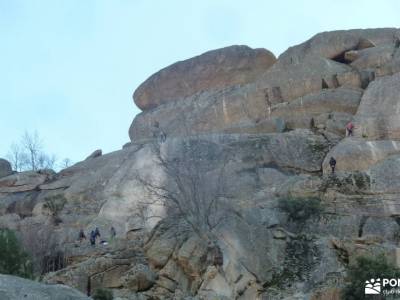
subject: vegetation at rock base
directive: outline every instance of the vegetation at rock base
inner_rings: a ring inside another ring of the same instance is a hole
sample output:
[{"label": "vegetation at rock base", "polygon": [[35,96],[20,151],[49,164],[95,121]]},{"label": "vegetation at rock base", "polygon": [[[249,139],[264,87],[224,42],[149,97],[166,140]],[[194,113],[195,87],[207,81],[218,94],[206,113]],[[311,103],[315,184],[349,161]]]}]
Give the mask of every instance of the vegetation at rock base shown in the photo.
[{"label": "vegetation at rock base", "polygon": [[93,297],[94,300],[111,300],[113,299],[113,295],[111,291],[110,290],[102,289],[97,289],[94,294]]},{"label": "vegetation at rock base", "polygon": [[[356,262],[349,266],[346,279],[347,283],[343,291],[343,299],[349,300],[353,300],[368,299],[365,293],[364,289],[366,280],[381,278],[389,278],[387,279],[396,278],[400,278],[400,269],[390,264],[387,259],[385,255],[381,254],[376,256],[363,256],[357,257]],[[390,300],[389,296],[384,299],[389,298]]]},{"label": "vegetation at rock base", "polygon": [[302,234],[288,241],[285,251],[285,257],[282,265],[282,269],[273,273],[272,279],[264,284],[265,289],[273,288],[284,289],[293,285],[294,282],[299,281],[305,281],[309,280],[310,274],[315,265],[319,264],[321,257],[320,253],[313,237]]},{"label": "vegetation at rock base", "polygon": [[45,198],[44,203],[44,208],[48,209],[54,222],[56,225],[62,222],[63,221],[59,218],[59,214],[62,210],[63,209],[66,202],[66,198],[62,195],[52,195],[54,196],[49,196]]},{"label": "vegetation at rock base", "polygon": [[288,214],[289,220],[295,222],[303,223],[310,218],[314,216],[319,216],[323,210],[320,199],[315,197],[307,198],[295,198],[290,196],[285,198],[281,198],[279,201],[279,208],[283,211]]},{"label": "vegetation at rock base", "polygon": [[27,278],[33,278],[33,272],[32,263],[28,255],[22,248],[15,234],[12,230],[6,229],[0,229],[0,273],[14,275]]}]

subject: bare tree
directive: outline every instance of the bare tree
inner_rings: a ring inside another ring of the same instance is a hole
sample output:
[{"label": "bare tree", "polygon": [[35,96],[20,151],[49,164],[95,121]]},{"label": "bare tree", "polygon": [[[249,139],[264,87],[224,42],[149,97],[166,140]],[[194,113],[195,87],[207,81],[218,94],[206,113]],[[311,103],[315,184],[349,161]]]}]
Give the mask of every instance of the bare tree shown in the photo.
[{"label": "bare tree", "polygon": [[39,136],[37,131],[36,131],[32,134],[31,134],[27,131],[26,130],[22,137],[21,144],[24,148],[25,151],[27,152],[28,158],[27,164],[29,165],[29,169],[36,171],[39,167],[39,162],[43,145],[42,141]]},{"label": "bare tree", "polygon": [[7,157],[11,162],[14,170],[18,171],[22,171],[31,170],[36,171],[42,169],[54,169],[56,161],[56,156],[48,154],[43,151],[43,142],[36,130],[33,134],[26,131],[22,136],[19,144],[13,143],[7,156]]},{"label": "bare tree", "polygon": [[20,226],[19,234],[23,245],[26,251],[30,254],[33,259],[34,270],[36,274],[44,274],[47,270],[46,271],[47,258],[53,256],[57,253],[58,249],[58,245],[56,241],[56,237],[54,231],[52,227],[44,224],[36,223],[31,223]]},{"label": "bare tree", "polygon": [[13,170],[18,171],[18,172],[22,171],[26,163],[27,159],[26,153],[23,150],[21,146],[15,143],[14,142],[11,146],[9,151],[6,157],[11,163]]},{"label": "bare tree", "polygon": [[181,138],[174,143],[174,151],[169,151],[166,143],[157,141],[153,145],[153,151],[155,155],[157,163],[165,175],[165,179],[162,183],[150,178],[144,178],[138,175],[138,179],[155,199],[161,199],[161,201],[166,208],[167,214],[183,218],[200,237],[209,239],[212,232],[225,218],[231,210],[228,201],[230,197],[227,192],[226,177],[226,166],[229,161],[230,151],[226,148],[196,136]]},{"label": "bare tree", "polygon": [[47,154],[41,151],[37,159],[37,164],[36,162],[37,169],[53,169],[55,166],[56,161],[56,157],[54,154],[50,155]]},{"label": "bare tree", "polygon": [[72,161],[68,158],[65,158],[60,162],[59,167],[61,169],[65,169],[71,166],[72,165]]}]

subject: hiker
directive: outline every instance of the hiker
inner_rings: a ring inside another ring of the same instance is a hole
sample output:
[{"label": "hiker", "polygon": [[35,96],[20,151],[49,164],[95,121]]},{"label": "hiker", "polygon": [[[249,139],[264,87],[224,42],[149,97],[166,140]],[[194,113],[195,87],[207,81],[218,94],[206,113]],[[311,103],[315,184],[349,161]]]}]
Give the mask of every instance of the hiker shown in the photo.
[{"label": "hiker", "polygon": [[86,237],[84,232],[83,229],[80,229],[78,239],[81,244],[82,240],[86,240]]},{"label": "hiker", "polygon": [[116,235],[116,231],[114,227],[112,226],[110,230],[111,239],[114,239]]},{"label": "hiker", "polygon": [[353,136],[353,132],[354,126],[352,122],[350,121],[346,126],[346,137]]},{"label": "hiker", "polygon": [[90,244],[93,246],[95,246],[96,240],[96,236],[95,231],[92,230],[90,234]]},{"label": "hiker", "polygon": [[153,124],[153,129],[152,133],[153,137],[154,138],[158,140],[158,142],[163,143],[166,141],[166,135],[164,131],[160,128],[160,125],[158,121],[155,121]]},{"label": "hiker", "polygon": [[334,174],[336,165],[336,160],[332,157],[331,156],[329,163],[330,166],[332,170],[332,174]]},{"label": "hiker", "polygon": [[99,239],[101,237],[98,227],[96,227],[94,232],[95,238],[96,240],[97,236]]},{"label": "hiker", "polygon": [[217,244],[210,241],[208,244],[207,250],[208,252],[208,257],[207,259],[209,264],[212,265],[216,266],[217,268],[222,266],[223,264],[223,254],[220,248]]},{"label": "hiker", "polygon": [[163,143],[166,141],[166,135],[164,131],[160,130],[160,137],[159,135],[160,139],[160,142]]}]

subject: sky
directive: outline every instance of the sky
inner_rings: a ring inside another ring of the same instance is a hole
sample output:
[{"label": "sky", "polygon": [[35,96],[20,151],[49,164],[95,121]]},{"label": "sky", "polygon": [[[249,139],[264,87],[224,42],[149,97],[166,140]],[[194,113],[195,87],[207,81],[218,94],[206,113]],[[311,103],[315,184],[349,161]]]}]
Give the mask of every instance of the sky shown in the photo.
[{"label": "sky", "polygon": [[76,163],[98,148],[105,153],[120,149],[129,140],[128,129],[135,115],[141,111],[133,104],[132,95],[136,87],[153,73],[177,61],[186,59],[209,50],[236,44],[267,48],[277,56],[289,47],[307,40],[318,32],[343,29],[386,27],[400,27],[400,0],[354,1],[349,0],[319,1],[213,0],[0,0],[0,157],[4,157],[13,142],[18,142],[25,131],[37,131],[43,140],[46,151],[55,154],[60,160],[67,157]]}]

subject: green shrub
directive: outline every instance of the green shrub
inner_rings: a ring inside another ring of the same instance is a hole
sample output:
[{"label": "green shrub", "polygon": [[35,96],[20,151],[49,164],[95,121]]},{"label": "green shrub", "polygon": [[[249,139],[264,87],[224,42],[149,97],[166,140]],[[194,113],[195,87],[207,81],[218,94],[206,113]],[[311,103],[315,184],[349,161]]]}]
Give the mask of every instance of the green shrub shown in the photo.
[{"label": "green shrub", "polygon": [[319,216],[323,210],[322,208],[320,199],[314,197],[310,198],[298,198],[289,197],[285,198],[281,198],[279,201],[279,208],[283,211],[287,213],[290,221],[302,223],[309,219],[311,217],[315,216]]},{"label": "green shrub", "polygon": [[0,229],[0,273],[14,275],[27,278],[33,278],[33,270],[32,263],[28,255],[22,248],[13,231],[8,229]]},{"label": "green shrub", "polygon": [[94,300],[111,300],[113,299],[113,295],[111,291],[106,289],[97,289],[94,294],[93,297]]},{"label": "green shrub", "polygon": [[[365,284],[366,280],[381,278],[400,278],[400,269],[394,266],[389,264],[385,256],[383,255],[379,255],[374,257],[368,256],[361,256],[357,258],[355,263],[349,266],[347,273],[346,281],[347,283],[343,291],[343,298],[347,300],[372,299],[365,296],[364,292]],[[392,289],[389,286],[388,289]]]}]

